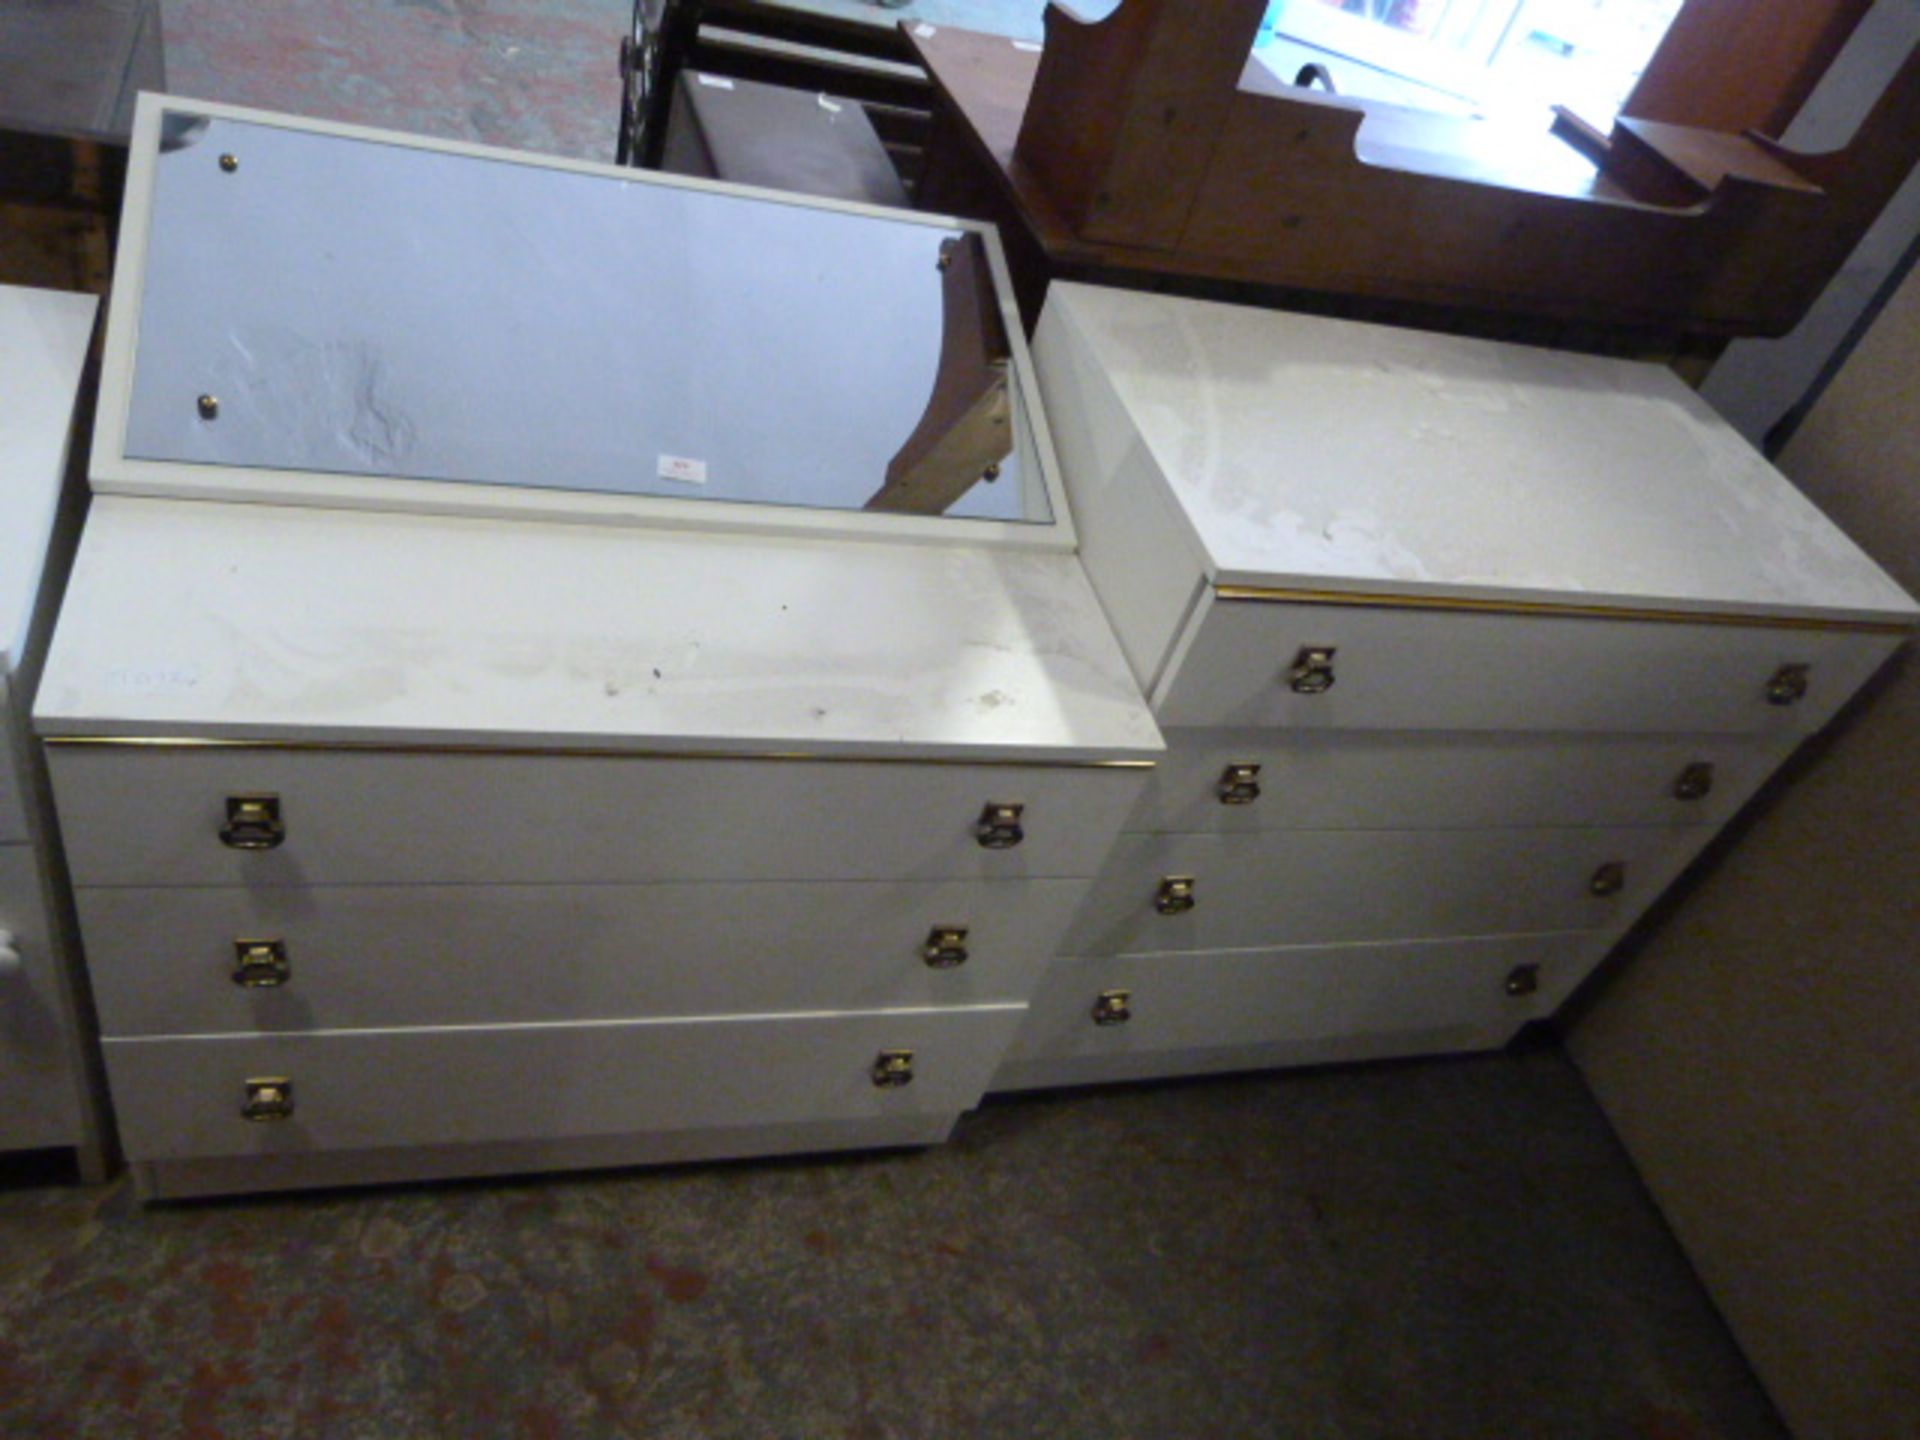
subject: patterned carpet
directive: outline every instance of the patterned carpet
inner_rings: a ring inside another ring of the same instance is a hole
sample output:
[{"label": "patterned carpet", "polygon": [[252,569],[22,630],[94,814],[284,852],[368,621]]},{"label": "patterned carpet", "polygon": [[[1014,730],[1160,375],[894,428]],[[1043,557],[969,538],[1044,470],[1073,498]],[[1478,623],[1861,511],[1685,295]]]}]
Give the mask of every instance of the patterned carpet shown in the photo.
[{"label": "patterned carpet", "polygon": [[142,1208],[122,1185],[91,1193],[43,1186],[0,1190],[0,1436],[29,1437],[549,1440],[564,1437],[986,1437],[1349,1440],[1779,1440],[1783,1433],[1574,1073],[1556,1049],[1471,1060],[1216,1080],[1000,1101],[967,1120],[952,1145],[925,1152]]},{"label": "patterned carpet", "polygon": [[604,161],[613,159],[620,86],[616,50],[630,18],[632,0],[275,0],[270,5],[233,0],[162,0],[168,87],[176,95],[266,108],[315,117]]}]

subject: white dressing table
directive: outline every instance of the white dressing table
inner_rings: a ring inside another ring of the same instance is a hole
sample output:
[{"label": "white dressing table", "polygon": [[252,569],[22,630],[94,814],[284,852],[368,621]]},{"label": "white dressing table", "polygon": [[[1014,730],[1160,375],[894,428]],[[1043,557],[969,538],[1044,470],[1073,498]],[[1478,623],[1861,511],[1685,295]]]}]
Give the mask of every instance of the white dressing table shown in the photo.
[{"label": "white dressing table", "polygon": [[[128,255],[113,319],[91,514],[40,702],[124,1146],[152,1197],[936,1141],[978,1100],[1162,744],[1078,560],[1017,337],[1005,367],[1009,448],[945,514],[865,510],[937,378],[947,246],[967,231],[944,222],[387,138],[194,104],[148,101],[137,138]],[[412,211],[335,224],[343,194],[418,196]],[[776,231],[782,246],[762,271],[711,253]],[[511,282],[517,292],[481,316],[467,301]],[[446,256],[433,237],[505,236]]]}]

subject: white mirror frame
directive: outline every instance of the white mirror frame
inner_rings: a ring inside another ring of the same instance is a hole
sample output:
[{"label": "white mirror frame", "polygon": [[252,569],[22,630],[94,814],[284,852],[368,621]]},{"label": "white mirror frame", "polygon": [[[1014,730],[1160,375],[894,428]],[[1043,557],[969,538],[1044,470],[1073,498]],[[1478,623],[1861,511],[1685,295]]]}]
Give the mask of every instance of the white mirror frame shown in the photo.
[{"label": "white mirror frame", "polygon": [[[765,534],[986,545],[1033,550],[1073,551],[1078,543],[997,230],[987,223],[425,137],[144,92],[137,107],[112,289],[89,475],[95,493],[565,522],[740,531]],[[606,178],[624,183],[675,187],[979,234],[986,247],[1033,453],[1022,460],[1036,467],[1052,519],[1019,521],[896,514],[294,470],[275,470],[132,458],[126,454],[126,435],[142,309],[161,118],[168,112],[228,119],[310,133]]]}]

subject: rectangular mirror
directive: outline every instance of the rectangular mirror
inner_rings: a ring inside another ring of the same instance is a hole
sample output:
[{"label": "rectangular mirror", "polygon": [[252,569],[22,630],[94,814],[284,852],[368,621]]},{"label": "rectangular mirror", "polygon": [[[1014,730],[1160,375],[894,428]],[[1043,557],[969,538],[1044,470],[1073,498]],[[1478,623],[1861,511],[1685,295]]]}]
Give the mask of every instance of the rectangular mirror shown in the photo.
[{"label": "rectangular mirror", "polygon": [[1053,528],[1061,514],[1042,422],[1035,425],[1024,348],[991,229],[974,224],[422,141],[149,96],[136,143],[134,288],[117,290],[115,310],[138,304],[137,341],[113,337],[97,488],[419,508],[572,514],[571,497],[600,497],[581,513],[701,523],[725,504],[838,514],[864,529],[959,524]]}]

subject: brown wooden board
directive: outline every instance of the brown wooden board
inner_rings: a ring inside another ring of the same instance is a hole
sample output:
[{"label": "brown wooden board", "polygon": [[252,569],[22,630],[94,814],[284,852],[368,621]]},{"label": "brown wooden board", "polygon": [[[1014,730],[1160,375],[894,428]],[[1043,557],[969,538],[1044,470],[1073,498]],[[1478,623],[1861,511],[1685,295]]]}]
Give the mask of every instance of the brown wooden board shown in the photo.
[{"label": "brown wooden board", "polygon": [[715,78],[684,69],[678,76],[661,166],[664,171],[904,209],[910,199],[863,108],[852,99],[728,77]]},{"label": "brown wooden board", "polygon": [[921,421],[888,466],[885,484],[866,504],[868,510],[941,515],[980,480],[996,478],[999,463],[1011,451],[1010,345],[1000,317],[985,249],[977,232],[969,232],[941,244],[943,327],[941,351],[934,387]]},{"label": "brown wooden board", "polygon": [[[1920,141],[1908,102],[1894,99],[1838,162],[1810,164],[1754,137],[1623,121],[1604,144],[1577,136],[1567,155],[1592,167],[1584,182],[1543,184],[1530,172],[1474,159],[1459,126],[1487,124],[1239,82],[1229,88],[1223,117],[1186,99],[1161,109],[1166,131],[1129,158],[1126,123],[1086,119],[1128,89],[1099,68],[1174,52],[1147,21],[1181,13],[1163,0],[1128,0],[1108,21],[1087,25],[1049,15],[1049,52],[1044,60],[999,38],[950,30],[907,36],[977,162],[988,167],[1048,263],[1217,279],[1328,294],[1547,317],[1571,323],[1711,337],[1781,333],[1795,324],[1887,194],[1885,178],[1911,169]],[[1409,152],[1462,158],[1418,169],[1364,162],[1357,152],[1363,123]],[[1239,33],[1224,20],[1204,29],[1221,57]],[[1163,76],[1146,92],[1159,101],[1185,93]],[[1233,0],[1236,25],[1260,6]],[[1920,73],[1894,88],[1920,98]],[[1220,88],[1203,66],[1194,83]]]},{"label": "brown wooden board", "polygon": [[1873,0],[1687,0],[1625,103],[1622,112],[1640,118],[1731,132],[1755,129],[1777,136],[1791,122],[1854,28],[1873,5]]}]

